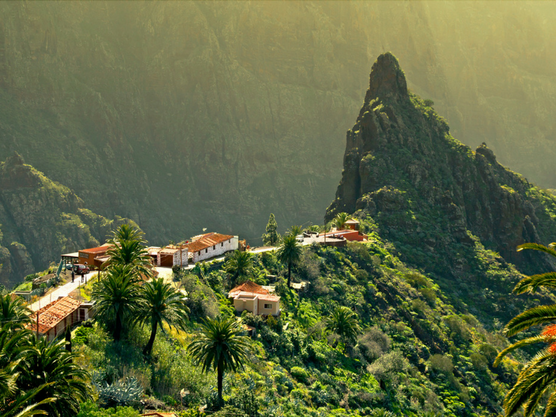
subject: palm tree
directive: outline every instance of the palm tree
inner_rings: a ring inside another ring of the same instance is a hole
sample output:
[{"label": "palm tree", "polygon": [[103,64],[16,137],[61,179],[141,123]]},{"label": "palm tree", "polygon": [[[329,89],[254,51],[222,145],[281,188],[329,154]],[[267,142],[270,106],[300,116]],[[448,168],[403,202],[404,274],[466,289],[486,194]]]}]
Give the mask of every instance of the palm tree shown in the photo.
[{"label": "palm tree", "polygon": [[282,243],[277,252],[277,257],[279,261],[288,265],[288,276],[287,283],[289,288],[291,284],[291,269],[292,265],[298,262],[301,257],[302,249],[296,239],[296,235],[292,234],[287,234],[283,239]]},{"label": "palm tree", "polygon": [[222,405],[223,400],[222,395],[222,389],[224,373],[230,371],[234,372],[242,368],[249,352],[252,349],[249,337],[243,335],[244,331],[240,326],[235,317],[225,318],[219,316],[214,319],[209,318],[203,321],[200,336],[188,346],[188,351],[196,361],[202,365],[202,372],[208,372],[212,369],[217,371],[218,395],[219,401]]},{"label": "palm tree", "polygon": [[162,328],[164,322],[170,326],[184,330],[187,323],[189,308],[186,306],[183,294],[176,290],[169,284],[164,282],[163,278],[159,278],[145,284],[141,289],[140,296],[143,300],[140,308],[137,313],[136,321],[143,324],[151,324],[151,335],[149,340],[143,351],[144,356],[151,354],[157,331],[159,325]]},{"label": "palm tree", "polygon": [[[550,324],[544,328],[540,335],[524,339],[513,344],[499,353],[494,363],[496,367],[507,354],[519,348],[537,343],[550,344],[541,350],[522,370],[514,387],[509,391],[504,400],[504,408],[506,415],[514,415],[523,405],[526,417],[532,415],[546,392],[551,393],[545,409],[544,417],[556,416],[556,393],[554,393],[554,384],[556,380],[556,324]],[[552,323],[556,320],[556,304],[534,307],[516,316],[505,326],[505,334],[510,337],[533,326]],[[527,277],[518,282],[513,292],[517,294],[528,292],[532,293],[541,287],[556,288],[556,272],[548,272]],[[555,243],[551,243],[548,247],[534,243],[526,243],[518,246],[518,251],[529,249],[540,251],[556,257]]]},{"label": "palm tree", "polygon": [[116,341],[120,340],[121,334],[123,327],[124,321],[133,315],[141,305],[140,290],[132,265],[123,266],[119,264],[112,264],[105,274],[105,278],[94,285],[91,298],[95,301],[96,314],[98,318],[108,323],[114,323],[113,336]]},{"label": "palm tree", "polygon": [[357,341],[357,336],[361,333],[361,329],[358,323],[357,315],[350,309],[344,306],[337,307],[326,323],[326,328],[330,331],[338,334],[346,347],[352,346]]},{"label": "palm tree", "polygon": [[46,411],[38,409],[38,407],[54,400],[50,398],[41,402],[34,401],[35,397],[43,387],[34,389],[24,393],[19,389],[17,382],[20,375],[20,370],[21,356],[25,355],[29,348],[29,340],[31,336],[31,331],[24,329],[14,329],[12,322],[8,322],[1,327],[0,332],[0,415],[7,417],[18,417],[38,415],[47,415]]},{"label": "palm tree", "polygon": [[30,312],[24,305],[22,299],[18,297],[12,299],[12,295],[7,292],[0,292],[0,326],[3,326],[8,323],[13,328],[21,328],[30,322],[29,316]]},{"label": "palm tree", "polygon": [[244,251],[235,250],[232,255],[226,262],[222,268],[230,275],[231,286],[233,287],[240,282],[237,281],[242,278],[248,276],[252,269],[253,265],[253,257],[251,253]]},{"label": "palm tree", "polygon": [[345,229],[345,225],[348,220],[350,219],[350,215],[344,212],[337,214],[334,220],[334,224],[338,230],[342,230]]},{"label": "palm tree", "polygon": [[123,265],[121,266],[130,265],[132,268],[134,273],[146,277],[152,277],[152,263],[147,251],[141,242],[137,240],[121,240],[119,241],[112,241],[113,247],[107,251],[107,255],[111,258],[103,264],[103,266]]},{"label": "palm tree", "polygon": [[292,225],[288,231],[287,230],[287,234],[297,236],[303,233],[303,229],[302,226],[298,225]]},{"label": "palm tree", "polygon": [[92,399],[92,393],[90,385],[86,381],[90,380],[88,373],[75,362],[76,355],[71,353],[64,349],[63,342],[50,342],[45,338],[37,338],[32,336],[30,345],[21,358],[21,362],[18,367],[20,374],[17,384],[20,391],[25,393],[37,390],[32,401],[41,403],[38,408],[47,412],[48,416],[64,417],[76,415],[79,411],[79,403]]},{"label": "palm tree", "polygon": [[126,223],[121,225],[118,229],[112,232],[111,241],[122,241],[126,240],[133,241],[138,241],[143,244],[146,244],[146,240],[144,238],[144,233],[140,229],[133,226],[130,224]]}]

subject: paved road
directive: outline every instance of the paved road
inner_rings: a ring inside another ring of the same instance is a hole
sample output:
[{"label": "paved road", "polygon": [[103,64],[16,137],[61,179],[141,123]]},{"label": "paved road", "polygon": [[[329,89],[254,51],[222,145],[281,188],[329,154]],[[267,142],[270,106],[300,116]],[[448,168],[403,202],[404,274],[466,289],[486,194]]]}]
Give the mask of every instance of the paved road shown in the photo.
[{"label": "paved road", "polygon": [[[67,296],[74,290],[78,288],[82,285],[80,276],[76,275],[73,284],[71,281],[57,288],[34,303],[27,307],[32,311],[36,311],[62,296]],[[83,284],[88,282],[89,279],[96,278],[97,274],[97,271],[93,271],[85,275]]]}]

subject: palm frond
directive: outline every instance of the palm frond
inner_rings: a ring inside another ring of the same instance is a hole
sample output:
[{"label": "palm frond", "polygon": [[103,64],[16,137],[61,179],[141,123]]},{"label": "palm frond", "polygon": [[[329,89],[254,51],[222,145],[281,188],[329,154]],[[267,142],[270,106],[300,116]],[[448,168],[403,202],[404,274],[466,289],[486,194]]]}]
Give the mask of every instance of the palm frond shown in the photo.
[{"label": "palm frond", "polygon": [[510,337],[533,326],[548,323],[550,323],[556,319],[556,305],[549,305],[547,306],[537,306],[525,311],[512,319],[506,326],[504,331],[508,337]]}]

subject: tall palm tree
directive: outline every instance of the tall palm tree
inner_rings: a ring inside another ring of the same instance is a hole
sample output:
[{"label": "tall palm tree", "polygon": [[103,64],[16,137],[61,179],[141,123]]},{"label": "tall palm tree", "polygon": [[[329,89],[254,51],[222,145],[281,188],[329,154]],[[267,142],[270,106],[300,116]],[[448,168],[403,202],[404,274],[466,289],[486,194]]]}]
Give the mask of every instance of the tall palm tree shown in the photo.
[{"label": "tall palm tree", "polygon": [[346,347],[350,347],[354,345],[357,339],[357,336],[361,333],[361,329],[359,325],[357,315],[350,309],[344,306],[340,306],[334,310],[331,317],[326,321],[326,328],[330,331],[338,334]]},{"label": "tall palm tree", "polygon": [[299,225],[293,225],[288,229],[287,234],[297,236],[303,233],[303,227]]},{"label": "tall palm tree", "polygon": [[188,351],[192,355],[193,359],[202,365],[202,371],[207,372],[212,369],[217,371],[218,398],[220,403],[223,403],[222,390],[224,373],[230,371],[234,372],[242,368],[252,347],[249,338],[243,335],[244,331],[240,326],[235,317],[225,318],[219,316],[214,319],[209,318],[203,321],[200,335],[188,347]]},{"label": "tall palm tree", "polygon": [[139,228],[135,227],[127,223],[123,223],[119,228],[112,232],[111,241],[122,241],[126,240],[133,241],[138,241],[143,244],[146,244],[146,240],[144,238],[144,233]]},{"label": "tall palm tree", "polygon": [[232,255],[226,262],[223,267],[226,272],[230,275],[231,286],[234,287],[242,278],[247,277],[252,270],[253,266],[253,257],[251,253],[244,251],[235,250]]},{"label": "tall palm tree", "polygon": [[147,283],[141,288],[140,295],[143,301],[137,313],[136,319],[139,323],[151,325],[151,335],[149,340],[143,351],[144,356],[151,354],[157,331],[159,325],[162,329],[164,322],[171,326],[184,330],[187,323],[189,308],[186,306],[183,294],[176,290],[169,284],[164,282],[163,278],[159,278]]},{"label": "tall palm tree", "polygon": [[18,381],[21,372],[20,368],[21,358],[30,349],[29,340],[31,337],[31,331],[24,329],[14,328],[11,322],[3,325],[0,329],[0,414],[4,417],[24,417],[36,415],[46,415],[47,412],[38,408],[38,407],[54,400],[54,398],[49,398],[39,401],[35,401],[35,397],[45,386],[29,390],[24,394],[18,386]]},{"label": "tall palm tree", "polygon": [[92,394],[88,373],[75,362],[75,355],[64,349],[63,342],[50,342],[45,338],[37,338],[32,335],[30,346],[21,358],[21,362],[18,367],[20,374],[17,384],[19,389],[24,393],[34,390],[39,390],[32,400],[41,403],[38,408],[46,411],[48,416],[63,417],[75,416],[79,411],[79,403],[92,399]]},{"label": "tall palm tree", "polygon": [[127,265],[131,266],[134,273],[146,277],[152,277],[152,265],[151,260],[146,249],[140,241],[136,240],[120,240],[118,241],[110,241],[114,245],[107,251],[107,255],[111,258],[103,264],[103,267],[109,267],[115,265],[125,266]]},{"label": "tall palm tree", "polygon": [[350,215],[344,212],[340,213],[338,213],[334,219],[334,224],[338,230],[342,230],[345,229],[345,225],[348,220],[350,219]]},{"label": "tall palm tree", "polygon": [[284,236],[282,243],[277,252],[277,257],[280,262],[287,264],[288,268],[288,276],[287,283],[289,288],[291,284],[291,271],[292,265],[296,263],[300,260],[302,251],[301,245],[296,241],[296,235],[292,234],[288,234]]},{"label": "tall palm tree", "polygon": [[114,323],[113,332],[113,336],[116,341],[120,340],[124,322],[131,317],[141,307],[140,288],[132,266],[130,265],[123,266],[119,264],[114,264],[106,271],[104,279],[98,282],[94,285],[91,297],[95,302],[96,314],[98,318],[109,324]]},{"label": "tall palm tree", "polygon": [[[526,417],[532,415],[546,392],[551,393],[545,409],[544,417],[556,416],[556,394],[554,390],[556,379],[556,325],[552,324],[556,318],[556,304],[533,307],[513,318],[505,327],[505,334],[510,337],[535,325],[551,324],[544,328],[540,335],[524,339],[513,344],[499,353],[494,363],[496,367],[507,354],[519,348],[529,345],[539,343],[548,344],[548,347],[543,348],[525,367],[521,372],[516,383],[506,396],[504,402],[504,408],[506,415],[514,415],[523,405]],[[519,294],[527,292],[532,293],[541,287],[550,288],[556,288],[556,271],[526,277],[519,282],[512,292]],[[534,243],[528,243],[518,246],[518,251],[529,249],[541,251],[556,258],[555,242],[547,246]]]},{"label": "tall palm tree", "polygon": [[18,297],[12,299],[12,295],[5,291],[0,293],[0,326],[3,326],[8,323],[12,328],[21,328],[30,322],[29,316],[30,312],[24,305],[22,299]]}]

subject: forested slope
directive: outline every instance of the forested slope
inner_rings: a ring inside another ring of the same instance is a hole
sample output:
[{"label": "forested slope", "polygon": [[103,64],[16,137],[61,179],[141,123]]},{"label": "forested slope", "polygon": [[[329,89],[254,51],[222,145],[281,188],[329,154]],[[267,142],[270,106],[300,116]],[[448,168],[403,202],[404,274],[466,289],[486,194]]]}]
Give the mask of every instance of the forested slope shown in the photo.
[{"label": "forested slope", "polygon": [[500,4],[489,2],[228,2],[224,3],[202,2],[1,2],[0,7],[0,160],[19,152],[28,163],[75,191],[92,210],[106,217],[121,215],[135,219],[156,243],[187,238],[207,227],[256,239],[271,210],[281,224],[320,222],[322,212],[332,197],[341,167],[341,132],[346,130],[359,106],[368,71],[377,54],[391,49],[403,64],[411,88],[425,98],[433,99],[440,114],[448,118],[457,137],[473,147],[486,140],[503,162],[547,188],[556,185],[553,166],[554,54],[549,53],[556,39],[550,17],[555,15],[553,4],[522,2]]}]

